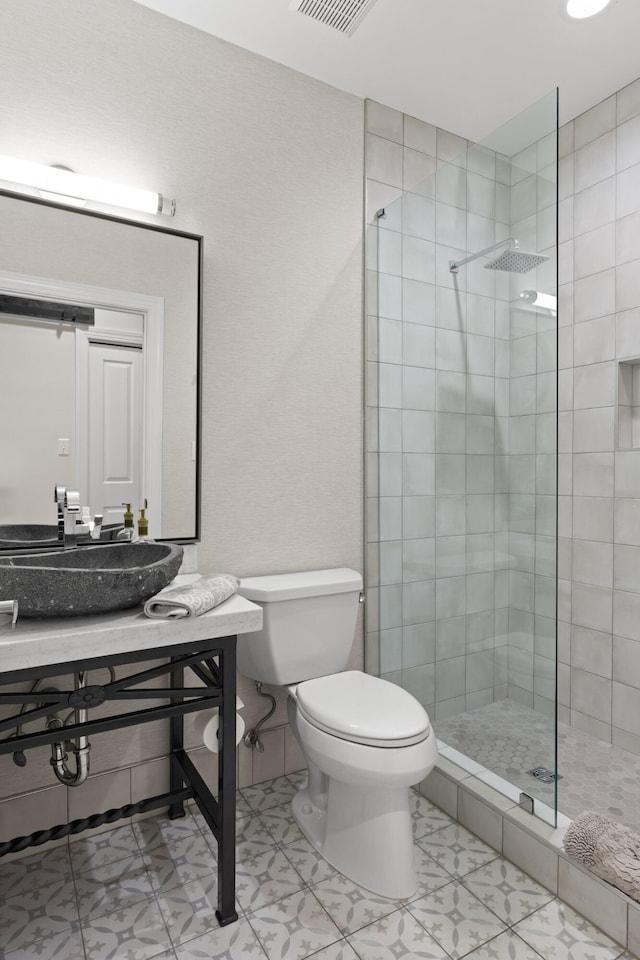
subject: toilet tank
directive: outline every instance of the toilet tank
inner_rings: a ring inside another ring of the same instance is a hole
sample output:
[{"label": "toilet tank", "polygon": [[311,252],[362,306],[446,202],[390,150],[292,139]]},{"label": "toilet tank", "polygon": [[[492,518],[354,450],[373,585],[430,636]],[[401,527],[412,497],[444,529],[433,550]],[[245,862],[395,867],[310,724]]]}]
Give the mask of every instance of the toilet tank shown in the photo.
[{"label": "toilet tank", "polygon": [[355,631],[362,581],[361,574],[347,568],[244,578],[237,593],[263,607],[263,628],[257,632],[240,634],[237,639],[237,667],[240,673],[255,680],[276,685],[285,685],[342,671],[347,663]]}]

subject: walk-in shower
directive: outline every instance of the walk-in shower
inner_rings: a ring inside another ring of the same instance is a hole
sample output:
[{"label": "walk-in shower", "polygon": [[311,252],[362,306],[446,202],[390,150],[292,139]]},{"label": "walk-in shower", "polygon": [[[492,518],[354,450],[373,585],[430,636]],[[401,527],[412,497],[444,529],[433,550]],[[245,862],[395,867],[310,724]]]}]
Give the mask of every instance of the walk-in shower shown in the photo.
[{"label": "walk-in shower", "polygon": [[[368,554],[367,669],[404,686],[425,705],[433,722],[443,755],[525,805],[535,801],[535,813],[553,822],[556,809],[556,640],[557,316],[520,298],[524,285],[555,298],[557,291],[557,101],[555,93],[481,144],[467,144],[439,130],[431,137],[407,117],[404,184],[384,206],[384,216],[371,217],[368,358]],[[432,173],[411,184],[407,170],[430,169]]]}]

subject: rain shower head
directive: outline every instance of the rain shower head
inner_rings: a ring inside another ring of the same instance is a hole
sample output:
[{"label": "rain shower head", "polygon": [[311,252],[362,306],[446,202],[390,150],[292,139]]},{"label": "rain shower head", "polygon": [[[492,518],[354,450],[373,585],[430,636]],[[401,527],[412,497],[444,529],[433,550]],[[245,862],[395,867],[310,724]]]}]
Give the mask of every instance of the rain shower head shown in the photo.
[{"label": "rain shower head", "polygon": [[501,270],[516,273],[526,273],[548,260],[548,256],[537,254],[528,253],[520,250],[518,241],[512,238],[508,238],[490,246],[460,261],[449,261],[450,272],[457,273],[460,267],[503,246],[510,245],[510,247],[499,256],[485,265],[485,269]]},{"label": "rain shower head", "polygon": [[512,273],[526,273],[547,261],[549,257],[544,255],[529,253],[519,249],[516,241],[514,248],[505,250],[500,256],[485,265],[485,269],[500,270]]}]

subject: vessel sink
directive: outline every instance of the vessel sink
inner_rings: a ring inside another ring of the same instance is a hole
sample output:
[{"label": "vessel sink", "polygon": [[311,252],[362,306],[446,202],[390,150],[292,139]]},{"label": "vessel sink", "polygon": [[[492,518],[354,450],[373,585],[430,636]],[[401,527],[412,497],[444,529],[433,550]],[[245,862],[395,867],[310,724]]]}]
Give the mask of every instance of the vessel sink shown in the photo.
[{"label": "vessel sink", "polygon": [[34,524],[5,524],[0,526],[0,549],[18,549],[24,547],[32,548],[54,546],[58,541],[58,530],[56,525]]},{"label": "vessel sink", "polygon": [[0,556],[0,599],[18,600],[20,617],[53,617],[91,615],[130,608],[145,601],[171,582],[178,572],[182,560],[183,548],[177,544],[141,542],[88,546],[65,551]]}]

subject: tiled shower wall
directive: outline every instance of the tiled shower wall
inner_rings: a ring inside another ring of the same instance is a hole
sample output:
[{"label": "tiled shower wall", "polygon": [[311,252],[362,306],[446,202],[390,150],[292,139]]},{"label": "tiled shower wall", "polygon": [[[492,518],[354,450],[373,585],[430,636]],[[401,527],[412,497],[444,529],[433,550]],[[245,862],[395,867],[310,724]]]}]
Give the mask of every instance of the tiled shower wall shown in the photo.
[{"label": "tiled shower wall", "polygon": [[[472,262],[453,277],[448,262],[509,236],[511,165],[494,153],[379,104],[368,102],[366,157],[368,213],[367,365],[368,507],[368,669],[399,683],[415,695],[436,719],[488,703],[507,694],[508,572],[509,278]],[[377,228],[375,212],[384,206],[385,216]]]},{"label": "tiled shower wall", "polygon": [[[508,697],[552,715],[555,709],[556,317],[518,299],[523,288],[556,293],[556,165],[555,96],[550,96],[548,134],[509,158],[375,103],[367,103],[368,251],[367,429],[369,466],[367,479],[368,601],[367,668],[409,689],[437,720]],[[471,262],[452,276],[448,263],[508,237],[517,237],[523,249],[547,254],[548,262],[524,276],[485,269],[486,258]],[[383,206],[386,217],[376,222],[376,211]]]},{"label": "tiled shower wall", "polygon": [[640,79],[576,119],[561,130],[560,193],[560,426],[559,529],[560,535],[559,686],[560,718],[602,739],[640,754],[640,442],[627,419],[637,413],[638,396],[634,365],[640,358]]}]

